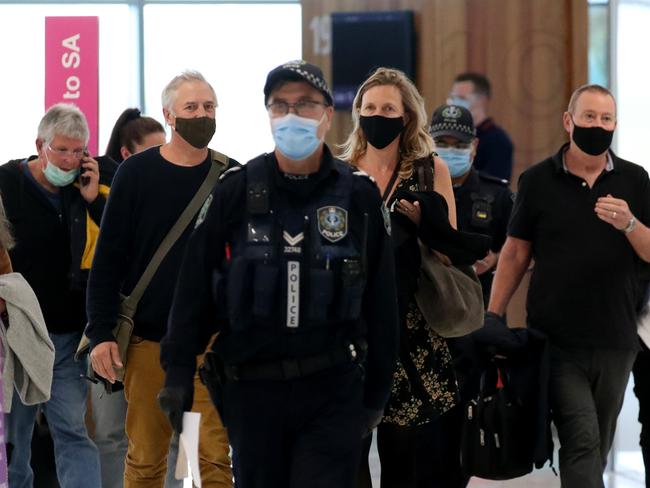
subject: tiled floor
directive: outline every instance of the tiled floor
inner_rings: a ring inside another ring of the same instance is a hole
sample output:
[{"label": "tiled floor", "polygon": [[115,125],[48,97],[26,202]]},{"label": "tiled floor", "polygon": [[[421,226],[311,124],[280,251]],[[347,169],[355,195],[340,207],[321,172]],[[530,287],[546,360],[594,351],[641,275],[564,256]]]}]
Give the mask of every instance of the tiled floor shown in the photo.
[{"label": "tiled floor", "polygon": [[[617,473],[607,473],[605,477],[606,488],[644,488],[643,464],[640,452],[622,452],[618,454],[616,461]],[[469,488],[560,488],[560,480],[554,474],[550,468],[547,467],[536,471],[527,476],[507,481],[491,481],[475,478],[470,481]],[[379,482],[380,466],[375,444],[373,443],[370,455],[370,463],[374,488],[379,488]]]},{"label": "tiled floor", "polygon": [[[644,488],[643,467],[640,451],[634,452],[623,452],[619,453],[616,460],[618,472],[606,474],[605,479],[606,488]],[[473,478],[469,484],[469,488],[560,488],[559,478],[554,475],[550,468],[544,468],[524,477],[507,481],[491,481]],[[374,488],[379,488],[380,463],[374,441],[370,454],[370,464]],[[191,480],[187,478],[184,483],[184,488],[192,488]]]}]

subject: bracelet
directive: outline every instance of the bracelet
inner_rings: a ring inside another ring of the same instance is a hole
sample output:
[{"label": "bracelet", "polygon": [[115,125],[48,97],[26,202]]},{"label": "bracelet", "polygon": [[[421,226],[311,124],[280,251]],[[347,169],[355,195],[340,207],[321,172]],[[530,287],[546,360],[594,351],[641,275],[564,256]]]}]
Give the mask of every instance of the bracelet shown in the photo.
[{"label": "bracelet", "polygon": [[626,234],[628,234],[634,230],[636,226],[636,218],[633,216],[632,216],[627,226],[623,229],[621,230]]}]

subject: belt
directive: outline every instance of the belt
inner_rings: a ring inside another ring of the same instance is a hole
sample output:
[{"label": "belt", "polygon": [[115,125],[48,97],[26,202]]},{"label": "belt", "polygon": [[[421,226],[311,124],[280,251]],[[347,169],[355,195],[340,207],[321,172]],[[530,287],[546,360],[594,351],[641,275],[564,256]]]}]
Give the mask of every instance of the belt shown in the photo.
[{"label": "belt", "polygon": [[311,356],[260,363],[253,363],[237,365],[224,365],[224,373],[227,380],[232,381],[253,381],[257,380],[284,381],[308,376],[342,364],[355,362],[360,359],[357,347],[353,343],[349,343],[344,346]]}]

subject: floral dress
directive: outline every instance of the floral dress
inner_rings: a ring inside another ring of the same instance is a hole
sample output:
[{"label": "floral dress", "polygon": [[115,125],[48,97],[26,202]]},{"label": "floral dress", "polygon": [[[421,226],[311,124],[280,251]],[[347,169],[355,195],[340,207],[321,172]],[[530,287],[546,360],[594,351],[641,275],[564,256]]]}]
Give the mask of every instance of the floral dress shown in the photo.
[{"label": "floral dress", "polygon": [[[416,227],[404,216],[391,210],[391,222],[393,230],[393,246],[395,255],[398,297],[401,327],[400,334],[400,353],[394,374],[391,394],[387,404],[382,422],[405,427],[422,425],[432,421],[455,406],[458,401],[458,388],[452,360],[446,341],[426,325],[426,321],[417,305],[414,295],[417,288],[417,279],[419,275],[420,259]],[[417,179],[413,177],[400,181],[393,195],[400,189],[411,191],[418,191]],[[394,195],[387,206],[392,209],[396,200]]]}]

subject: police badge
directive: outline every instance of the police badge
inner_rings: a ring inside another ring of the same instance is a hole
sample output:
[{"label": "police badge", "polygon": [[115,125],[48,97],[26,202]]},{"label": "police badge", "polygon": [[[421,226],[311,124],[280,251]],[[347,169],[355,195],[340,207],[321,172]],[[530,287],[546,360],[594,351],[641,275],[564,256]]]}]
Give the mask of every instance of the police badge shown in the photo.
[{"label": "police badge", "polygon": [[317,210],[318,226],[319,233],[327,240],[333,243],[337,242],[345,237],[348,231],[348,211],[342,208],[335,206],[329,206],[327,207],[322,207]]}]

